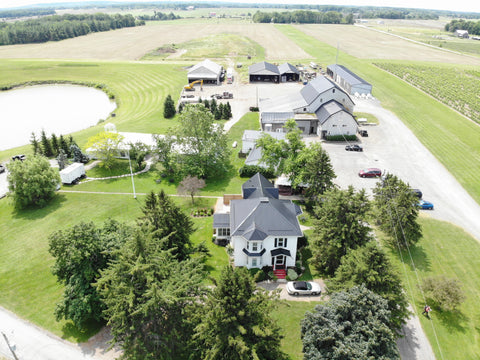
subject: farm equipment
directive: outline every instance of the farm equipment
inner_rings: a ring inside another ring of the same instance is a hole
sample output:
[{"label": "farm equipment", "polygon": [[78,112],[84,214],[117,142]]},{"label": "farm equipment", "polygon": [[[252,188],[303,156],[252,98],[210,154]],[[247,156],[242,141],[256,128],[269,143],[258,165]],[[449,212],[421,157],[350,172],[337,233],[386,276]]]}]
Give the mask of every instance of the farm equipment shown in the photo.
[{"label": "farm equipment", "polygon": [[203,90],[203,80],[197,80],[192,82],[188,85],[184,86],[184,90],[189,91],[195,91],[194,85],[198,83],[200,83],[200,89]]}]

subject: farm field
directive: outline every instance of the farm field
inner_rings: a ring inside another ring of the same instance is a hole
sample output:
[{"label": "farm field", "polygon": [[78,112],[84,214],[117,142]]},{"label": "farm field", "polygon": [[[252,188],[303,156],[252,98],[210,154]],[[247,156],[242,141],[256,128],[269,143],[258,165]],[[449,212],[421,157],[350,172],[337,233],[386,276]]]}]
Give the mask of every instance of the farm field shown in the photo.
[{"label": "farm field", "polygon": [[374,64],[415,86],[476,122],[480,124],[480,104],[477,93],[480,88],[480,71],[457,67],[445,66],[435,66],[419,64],[395,63],[390,63],[378,62]]},{"label": "farm field", "polygon": [[265,49],[265,58],[269,60],[286,59],[302,59],[310,56],[301,48],[270,24],[236,23],[224,23],[220,25],[215,23],[211,20],[199,20],[194,22],[183,23],[174,21],[152,22],[145,26],[92,34],[72,39],[42,44],[29,44],[0,47],[0,58],[73,59],[116,60],[137,60],[146,54],[163,45],[184,43],[202,37],[217,34],[235,34],[252,39]]},{"label": "farm field", "polygon": [[[335,47],[339,46],[340,50],[359,59],[389,59],[413,61],[429,61],[445,63],[465,64],[472,65],[480,65],[480,58],[476,58],[460,55],[407,41],[402,39],[361,26],[329,25],[297,25],[296,28],[320,41]],[[333,58],[330,63],[335,63]]]}]

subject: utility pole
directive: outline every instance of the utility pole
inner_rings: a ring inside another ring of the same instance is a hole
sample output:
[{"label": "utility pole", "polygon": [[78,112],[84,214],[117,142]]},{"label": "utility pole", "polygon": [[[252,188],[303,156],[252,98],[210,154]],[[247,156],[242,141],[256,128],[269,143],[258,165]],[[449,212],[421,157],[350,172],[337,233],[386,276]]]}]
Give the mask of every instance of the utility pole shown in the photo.
[{"label": "utility pole", "polygon": [[11,352],[15,360],[19,360],[15,353],[15,352],[12,346],[11,346],[9,341],[6,335],[2,331],[2,334],[7,344],[7,345]]}]

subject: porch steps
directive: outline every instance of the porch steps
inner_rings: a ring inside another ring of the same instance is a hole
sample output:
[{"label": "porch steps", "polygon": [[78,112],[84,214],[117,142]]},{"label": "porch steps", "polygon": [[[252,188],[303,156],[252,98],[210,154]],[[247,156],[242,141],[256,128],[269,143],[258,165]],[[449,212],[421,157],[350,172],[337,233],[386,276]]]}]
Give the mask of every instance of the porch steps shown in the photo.
[{"label": "porch steps", "polygon": [[277,269],[273,271],[275,276],[278,278],[276,279],[285,279],[287,275],[287,273],[285,269]]}]

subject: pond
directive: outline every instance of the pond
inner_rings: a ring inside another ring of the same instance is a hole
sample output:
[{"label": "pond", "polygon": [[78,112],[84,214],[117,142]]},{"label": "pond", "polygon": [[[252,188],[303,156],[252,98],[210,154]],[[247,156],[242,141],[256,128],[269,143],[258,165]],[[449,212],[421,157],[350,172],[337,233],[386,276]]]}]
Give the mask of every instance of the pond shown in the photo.
[{"label": "pond", "polygon": [[49,138],[53,132],[56,136],[68,134],[97,124],[99,120],[106,119],[116,107],[115,102],[111,101],[103,91],[89,87],[72,85],[41,85],[0,92],[0,151],[31,143],[29,142],[33,131],[39,140],[42,128]]}]

